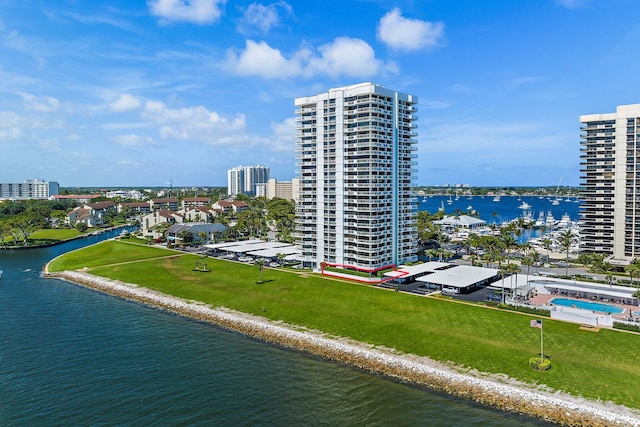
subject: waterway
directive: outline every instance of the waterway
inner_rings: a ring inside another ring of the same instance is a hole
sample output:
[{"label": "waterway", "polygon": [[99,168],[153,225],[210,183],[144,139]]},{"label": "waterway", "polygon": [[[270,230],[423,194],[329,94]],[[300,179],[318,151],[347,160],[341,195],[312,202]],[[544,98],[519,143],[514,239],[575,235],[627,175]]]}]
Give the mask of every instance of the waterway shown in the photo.
[{"label": "waterway", "polygon": [[434,213],[443,208],[446,215],[452,215],[458,210],[462,212],[468,212],[470,207],[478,213],[479,217],[489,224],[510,221],[522,216],[525,210],[520,207],[524,203],[528,204],[531,215],[535,221],[542,212],[545,217],[550,213],[556,220],[560,220],[563,215],[567,214],[573,222],[579,220],[579,204],[576,198],[563,199],[554,204],[552,199],[533,196],[501,196],[499,201],[494,201],[493,196],[460,196],[456,199],[455,195],[451,196],[440,195],[429,197],[418,197],[419,210]]},{"label": "waterway", "polygon": [[78,240],[49,248],[18,251],[0,251],[0,269],[5,270],[0,285],[0,426],[59,425],[320,425],[541,426],[542,422],[500,412],[312,357],[253,340],[221,329],[99,293],[66,282],[40,278],[40,270],[47,261],[60,254],[111,236],[104,235]]}]

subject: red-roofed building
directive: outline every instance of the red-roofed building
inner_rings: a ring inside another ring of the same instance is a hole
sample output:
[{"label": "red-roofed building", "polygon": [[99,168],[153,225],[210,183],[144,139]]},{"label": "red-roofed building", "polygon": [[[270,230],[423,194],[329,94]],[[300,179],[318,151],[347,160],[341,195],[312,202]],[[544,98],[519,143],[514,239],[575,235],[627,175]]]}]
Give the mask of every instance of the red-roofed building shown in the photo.
[{"label": "red-roofed building", "polygon": [[249,205],[245,202],[235,200],[231,201],[223,200],[218,200],[211,206],[215,209],[222,210],[225,214],[232,211],[238,213],[250,208]]}]

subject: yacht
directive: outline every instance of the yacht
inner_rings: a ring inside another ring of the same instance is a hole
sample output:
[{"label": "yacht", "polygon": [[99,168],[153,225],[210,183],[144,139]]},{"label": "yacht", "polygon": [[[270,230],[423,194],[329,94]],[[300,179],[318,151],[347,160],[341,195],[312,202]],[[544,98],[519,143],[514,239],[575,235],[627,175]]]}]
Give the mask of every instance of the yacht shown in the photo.
[{"label": "yacht", "polygon": [[557,222],[553,216],[551,211],[548,211],[545,220],[545,227],[548,229],[552,229],[556,226]]},{"label": "yacht", "polygon": [[496,195],[495,197],[494,195],[493,201],[495,202],[499,202],[501,200],[501,196],[500,195]]},{"label": "yacht", "polygon": [[517,207],[520,209],[526,210],[531,208],[531,206],[525,201],[524,201]]},{"label": "yacht", "polygon": [[557,226],[560,230],[561,227],[563,229],[570,228],[572,224],[572,222],[569,215],[566,212],[562,217],[560,221],[558,222]]}]

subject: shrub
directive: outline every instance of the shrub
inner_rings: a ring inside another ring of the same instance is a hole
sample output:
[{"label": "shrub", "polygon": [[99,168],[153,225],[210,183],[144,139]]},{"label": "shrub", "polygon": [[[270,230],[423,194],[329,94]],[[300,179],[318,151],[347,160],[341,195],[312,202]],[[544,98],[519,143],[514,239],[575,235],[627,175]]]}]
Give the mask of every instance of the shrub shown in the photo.
[{"label": "shrub", "polygon": [[636,325],[632,325],[624,323],[618,322],[614,322],[613,324],[613,328],[615,329],[619,329],[629,331],[636,332],[640,333],[640,326]]},{"label": "shrub", "polygon": [[539,316],[550,317],[550,310],[536,308],[532,307],[524,306],[516,306],[512,305],[500,304],[500,308],[513,311],[531,314],[537,315]]},{"label": "shrub", "polygon": [[550,369],[551,367],[551,362],[549,359],[540,357],[533,357],[529,359],[529,366],[533,369],[540,371],[545,371]]}]

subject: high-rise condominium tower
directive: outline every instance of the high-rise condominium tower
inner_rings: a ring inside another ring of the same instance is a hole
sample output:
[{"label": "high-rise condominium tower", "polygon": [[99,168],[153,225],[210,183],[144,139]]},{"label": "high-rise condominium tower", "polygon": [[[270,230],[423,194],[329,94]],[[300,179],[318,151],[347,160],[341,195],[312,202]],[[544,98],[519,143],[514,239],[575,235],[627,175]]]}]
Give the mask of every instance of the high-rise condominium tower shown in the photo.
[{"label": "high-rise condominium tower", "polygon": [[584,115],[580,116],[581,128],[581,184],[584,189],[584,201],[581,207],[581,251],[607,254],[611,263],[621,265],[627,264],[640,254],[640,104],[618,106],[615,113]]},{"label": "high-rise condominium tower", "polygon": [[256,185],[260,184],[264,184],[270,179],[270,168],[266,166],[258,165],[256,166],[238,166],[228,170],[228,194],[232,196],[243,193],[243,194],[254,195],[256,194]]},{"label": "high-rise condominium tower", "polygon": [[304,265],[317,268],[324,262],[366,269],[374,269],[417,259],[417,206],[412,190],[416,153],[415,126],[417,97],[393,91],[371,82],[335,88],[325,93],[296,99],[296,174],[300,180],[300,198],[296,208],[296,234],[303,251]]}]

